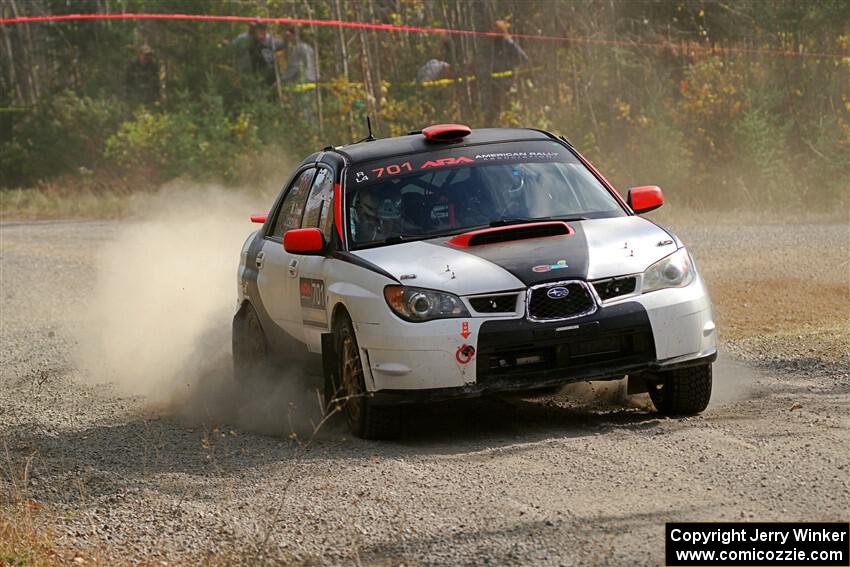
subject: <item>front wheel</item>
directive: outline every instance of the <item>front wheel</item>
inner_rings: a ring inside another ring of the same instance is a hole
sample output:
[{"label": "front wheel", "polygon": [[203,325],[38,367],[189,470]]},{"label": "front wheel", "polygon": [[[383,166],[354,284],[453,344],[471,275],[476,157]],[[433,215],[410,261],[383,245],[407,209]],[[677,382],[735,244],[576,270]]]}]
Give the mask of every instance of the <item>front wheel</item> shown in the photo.
[{"label": "front wheel", "polygon": [[712,385],[712,369],[711,364],[683,368],[657,373],[659,381],[649,384],[649,394],[658,412],[667,415],[693,415],[702,412],[707,406],[711,397]]},{"label": "front wheel", "polygon": [[370,397],[366,389],[363,369],[360,353],[352,323],[349,319],[344,318],[336,325],[336,349],[339,359],[337,376],[340,382],[329,397],[331,404],[337,403],[341,405],[347,419],[350,430],[355,436],[366,439],[384,439],[397,436],[399,427],[399,413],[397,407],[376,405]]}]

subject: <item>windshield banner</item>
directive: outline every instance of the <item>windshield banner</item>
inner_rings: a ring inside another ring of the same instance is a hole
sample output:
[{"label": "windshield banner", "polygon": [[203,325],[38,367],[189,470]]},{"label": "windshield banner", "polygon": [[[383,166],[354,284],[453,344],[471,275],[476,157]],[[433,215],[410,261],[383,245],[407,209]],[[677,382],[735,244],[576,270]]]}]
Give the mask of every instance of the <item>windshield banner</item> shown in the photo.
[{"label": "windshield banner", "polygon": [[350,187],[364,186],[377,182],[386,181],[394,177],[412,173],[425,173],[431,170],[495,163],[504,164],[552,162],[571,163],[578,161],[564,146],[556,142],[526,142],[524,143],[504,143],[470,146],[434,152],[405,155],[353,166],[349,174]]}]

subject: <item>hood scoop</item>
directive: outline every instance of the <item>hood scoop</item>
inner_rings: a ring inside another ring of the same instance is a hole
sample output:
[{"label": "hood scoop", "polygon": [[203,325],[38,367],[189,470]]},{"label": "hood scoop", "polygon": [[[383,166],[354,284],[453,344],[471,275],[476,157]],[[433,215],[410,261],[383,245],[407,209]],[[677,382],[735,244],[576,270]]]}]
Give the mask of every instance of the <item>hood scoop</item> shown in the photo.
[{"label": "hood scoop", "polygon": [[456,247],[464,248],[545,237],[570,235],[574,233],[573,229],[563,221],[549,221],[483,229],[472,231],[454,236],[446,243]]}]

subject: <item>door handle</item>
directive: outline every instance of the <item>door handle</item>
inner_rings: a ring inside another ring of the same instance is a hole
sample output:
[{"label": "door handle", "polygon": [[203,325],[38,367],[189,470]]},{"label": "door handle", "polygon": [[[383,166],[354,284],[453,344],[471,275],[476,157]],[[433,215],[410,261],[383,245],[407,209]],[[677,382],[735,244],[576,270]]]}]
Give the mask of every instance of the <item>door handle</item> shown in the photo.
[{"label": "door handle", "polygon": [[291,259],[288,265],[288,272],[290,277],[297,277],[298,273],[298,260],[296,259]]},{"label": "door handle", "polygon": [[263,268],[264,261],[265,255],[264,251],[259,251],[255,258],[255,262],[258,270]]}]

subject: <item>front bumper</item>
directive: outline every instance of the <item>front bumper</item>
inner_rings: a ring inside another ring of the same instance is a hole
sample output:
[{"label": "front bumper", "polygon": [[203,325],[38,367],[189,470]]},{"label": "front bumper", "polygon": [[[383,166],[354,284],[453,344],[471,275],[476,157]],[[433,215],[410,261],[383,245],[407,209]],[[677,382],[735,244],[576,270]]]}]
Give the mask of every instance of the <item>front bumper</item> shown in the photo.
[{"label": "front bumper", "polygon": [[[477,396],[491,392],[528,390],[579,381],[619,378],[627,374],[656,371],[680,366],[709,363],[716,357],[716,342],[711,304],[702,281],[698,278],[686,288],[667,289],[604,304],[592,315],[560,322],[539,323],[520,318],[486,318],[450,319],[421,323],[407,323],[397,319],[356,326],[368,389],[380,400],[395,402]],[[465,357],[463,348],[475,348],[474,356]]]},{"label": "front bumper", "polygon": [[527,377],[504,378],[484,383],[477,383],[459,387],[439,388],[416,390],[399,390],[385,389],[373,393],[372,397],[375,402],[381,404],[396,404],[433,402],[452,399],[471,398],[498,393],[524,391],[557,386],[580,381],[614,379],[621,378],[628,374],[632,375],[645,372],[655,372],[713,363],[718,356],[715,348],[709,352],[701,353],[696,357],[677,361],[652,362],[604,366],[601,374],[590,368],[581,371],[542,378],[530,384]]}]

